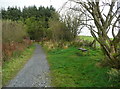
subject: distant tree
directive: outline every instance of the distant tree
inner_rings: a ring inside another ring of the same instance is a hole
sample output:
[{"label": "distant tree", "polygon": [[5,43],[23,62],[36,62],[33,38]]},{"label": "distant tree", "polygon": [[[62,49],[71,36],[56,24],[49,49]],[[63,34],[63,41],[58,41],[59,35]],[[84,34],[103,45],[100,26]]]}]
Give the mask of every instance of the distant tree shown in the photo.
[{"label": "distant tree", "polygon": [[7,19],[8,15],[6,10],[4,9],[1,10],[2,18],[3,19]]},{"label": "distant tree", "polygon": [[45,23],[44,19],[39,19],[39,22],[38,19],[37,21],[35,17],[31,17],[25,20],[27,21],[25,21],[26,25],[27,31],[31,39],[36,40],[40,40],[45,37],[45,30],[44,23]]},{"label": "distant tree", "polygon": [[[72,40],[72,32],[68,28],[66,25],[64,21],[60,20],[60,17],[58,13],[54,13],[52,14],[53,17],[51,19],[49,19],[49,28],[48,28],[49,33],[48,34],[49,34],[49,36],[51,36],[51,39],[53,39],[54,41],[60,41],[61,39],[62,41],[71,41]],[[50,33],[50,34],[49,34]]]},{"label": "distant tree", "polygon": [[7,10],[3,9],[1,11],[3,20],[4,19],[8,19],[17,21],[18,20],[22,18],[23,18],[25,22],[25,19],[32,17],[35,17],[39,19],[39,18],[44,17],[47,22],[49,20],[47,19],[51,17],[51,13],[55,11],[55,10],[52,6],[48,7],[46,7],[46,8],[42,6],[38,7],[38,8],[34,5],[35,6],[24,7],[21,11],[20,8],[16,7],[8,7]]},{"label": "distant tree", "polygon": [[20,8],[14,7],[8,7],[8,9],[7,10],[3,9],[1,11],[3,20],[4,19],[9,19],[14,21],[19,20],[21,16],[21,12]]},{"label": "distant tree", "polygon": [[37,17],[38,13],[37,15],[38,11],[36,6],[30,6],[28,7],[24,7],[22,13],[22,17],[25,19],[31,17]]},{"label": "distant tree", "polygon": [[75,39],[81,31],[81,30],[83,26],[80,26],[81,18],[82,18],[82,14],[77,14],[73,12],[69,11],[68,11],[64,18],[63,19],[63,20],[66,25],[68,29],[68,31],[69,29],[72,34],[71,35],[72,39]]}]

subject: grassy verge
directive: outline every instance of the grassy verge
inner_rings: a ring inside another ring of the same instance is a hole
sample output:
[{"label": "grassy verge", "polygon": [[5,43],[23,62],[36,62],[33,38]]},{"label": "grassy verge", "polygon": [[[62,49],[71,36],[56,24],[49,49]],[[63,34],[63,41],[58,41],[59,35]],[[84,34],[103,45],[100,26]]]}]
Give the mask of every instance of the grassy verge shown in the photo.
[{"label": "grassy verge", "polygon": [[108,80],[108,76],[106,72],[110,69],[108,68],[101,68],[100,66],[96,66],[97,62],[99,62],[102,58],[102,52],[99,50],[97,50],[89,49],[89,52],[85,54],[83,54],[75,47],[71,47],[67,49],[55,49],[51,51],[48,51],[48,58],[47,58],[50,65],[51,74],[52,78],[52,85],[58,87],[90,87],[111,86],[111,84]]},{"label": "grassy verge", "polygon": [[24,65],[28,60],[31,56],[35,47],[33,46],[35,45],[31,45],[31,46],[25,49],[25,51],[23,51],[23,52],[20,56],[12,58],[12,60],[5,62],[3,66],[2,67],[2,83],[4,87],[18,72]]}]

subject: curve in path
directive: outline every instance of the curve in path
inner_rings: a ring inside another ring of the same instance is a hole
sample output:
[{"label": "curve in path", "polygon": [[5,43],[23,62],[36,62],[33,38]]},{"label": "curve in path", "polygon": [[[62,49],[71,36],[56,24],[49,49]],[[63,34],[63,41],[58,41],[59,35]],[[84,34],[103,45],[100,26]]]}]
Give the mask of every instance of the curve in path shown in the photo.
[{"label": "curve in path", "polygon": [[20,71],[19,72],[16,77],[12,80],[10,82],[8,86],[6,87],[50,87],[50,77],[48,75],[50,71],[49,72],[49,68],[46,58],[46,56],[40,45],[36,44],[36,46],[35,44],[36,48],[33,55],[29,61],[25,64],[24,68]]}]

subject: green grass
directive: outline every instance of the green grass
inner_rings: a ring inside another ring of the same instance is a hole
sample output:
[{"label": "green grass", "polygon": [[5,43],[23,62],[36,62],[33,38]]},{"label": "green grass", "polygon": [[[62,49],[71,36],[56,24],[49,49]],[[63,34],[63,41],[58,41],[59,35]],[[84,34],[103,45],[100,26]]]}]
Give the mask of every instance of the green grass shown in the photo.
[{"label": "green grass", "polygon": [[31,45],[31,46],[25,49],[21,55],[17,57],[13,57],[10,61],[5,62],[3,66],[2,67],[2,84],[4,87],[7,83],[8,84],[9,81],[14,77],[15,77],[15,76],[18,72],[24,65],[28,60],[31,56],[35,47],[33,46],[35,45]]},{"label": "green grass", "polygon": [[110,69],[108,68],[103,68],[95,65],[101,60],[103,56],[101,51],[99,50],[95,50],[87,48],[89,49],[89,52],[85,54],[83,54],[75,47],[71,47],[67,49],[57,49],[50,51],[48,51],[48,58],[47,58],[49,63],[51,72],[52,80],[52,86],[61,87],[93,87],[106,86],[110,86],[110,83],[108,81],[108,76],[106,72]]},{"label": "green grass", "polygon": [[79,38],[85,40],[89,41],[93,41],[95,39],[93,37],[89,36],[79,36]]}]

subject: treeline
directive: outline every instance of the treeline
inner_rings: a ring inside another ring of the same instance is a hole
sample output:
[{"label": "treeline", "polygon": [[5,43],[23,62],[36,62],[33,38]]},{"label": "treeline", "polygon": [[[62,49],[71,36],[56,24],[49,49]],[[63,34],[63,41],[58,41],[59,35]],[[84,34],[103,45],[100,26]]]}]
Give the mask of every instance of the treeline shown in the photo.
[{"label": "treeline", "polygon": [[6,9],[2,9],[1,11],[2,15],[2,19],[9,19],[14,21],[19,20],[24,20],[28,18],[33,17],[39,18],[42,17],[46,17],[46,22],[50,16],[51,18],[51,13],[56,10],[51,6],[49,7],[44,8],[46,7],[41,6],[37,8],[36,6],[28,6],[30,7],[25,7],[21,9],[18,7],[8,7],[6,11]]}]

